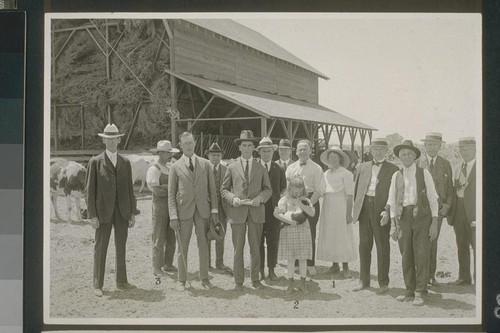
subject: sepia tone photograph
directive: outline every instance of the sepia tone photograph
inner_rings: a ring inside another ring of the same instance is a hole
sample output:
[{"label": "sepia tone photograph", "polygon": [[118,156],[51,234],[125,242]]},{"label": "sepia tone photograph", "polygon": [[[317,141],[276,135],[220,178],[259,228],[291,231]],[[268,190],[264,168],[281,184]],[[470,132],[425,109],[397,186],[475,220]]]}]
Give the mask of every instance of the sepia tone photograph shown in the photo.
[{"label": "sepia tone photograph", "polygon": [[481,316],[481,191],[482,139],[481,14],[268,14],[214,13],[94,14],[58,13],[45,15],[44,178],[44,319],[47,324],[181,324],[324,325],[375,324],[479,324]]}]

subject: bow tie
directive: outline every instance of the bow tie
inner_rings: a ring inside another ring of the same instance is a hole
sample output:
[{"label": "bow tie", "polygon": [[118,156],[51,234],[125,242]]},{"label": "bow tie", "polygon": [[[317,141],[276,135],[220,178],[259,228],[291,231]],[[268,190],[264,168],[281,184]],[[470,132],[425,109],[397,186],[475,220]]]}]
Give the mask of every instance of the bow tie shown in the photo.
[{"label": "bow tie", "polygon": [[383,161],[381,162],[377,162],[374,160],[372,160],[372,165],[379,166],[383,163]]}]

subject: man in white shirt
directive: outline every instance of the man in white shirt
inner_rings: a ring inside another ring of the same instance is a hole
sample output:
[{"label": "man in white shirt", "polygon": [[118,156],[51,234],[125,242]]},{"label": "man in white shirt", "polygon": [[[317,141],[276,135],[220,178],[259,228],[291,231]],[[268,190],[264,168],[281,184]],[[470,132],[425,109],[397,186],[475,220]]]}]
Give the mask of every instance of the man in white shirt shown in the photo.
[{"label": "man in white shirt", "polygon": [[414,297],[413,305],[423,305],[422,295],[427,293],[427,285],[429,273],[430,244],[437,236],[438,198],[431,174],[426,170],[416,166],[415,160],[419,158],[421,154],[419,149],[414,146],[412,140],[406,140],[394,148],[394,153],[401,161],[404,167],[393,174],[389,194],[388,202],[390,209],[392,223],[391,232],[393,239],[398,240],[402,258],[403,273],[406,290],[404,294],[397,297],[397,301],[405,301]]},{"label": "man in white shirt", "polygon": [[290,140],[286,139],[282,139],[279,141],[278,148],[279,158],[276,162],[281,168],[284,172],[285,172],[288,166],[294,162],[296,161],[292,159],[292,154],[293,150],[295,150],[292,146]]},{"label": "man in white shirt", "polygon": [[311,276],[316,274],[315,266],[316,230],[320,212],[319,198],[325,193],[326,184],[321,166],[310,159],[312,151],[312,144],[307,140],[300,140],[297,145],[297,153],[299,160],[288,166],[285,174],[288,182],[293,177],[299,175],[304,179],[305,186],[308,193],[308,197],[315,208],[315,215],[309,219],[312,241],[313,260],[307,260],[308,271]]},{"label": "man in white shirt", "polygon": [[165,272],[176,272],[177,270],[173,265],[173,258],[175,251],[175,245],[176,241],[174,231],[169,227],[170,221],[168,211],[168,182],[170,163],[173,153],[179,152],[177,148],[173,148],[169,140],[162,140],[157,142],[157,147],[149,150],[153,153],[156,153],[159,158],[148,170],[146,176],[146,182],[148,187],[152,193],[152,222],[153,226],[152,237],[153,246],[152,250],[153,272],[154,276],[161,276]]},{"label": "man in white shirt", "polygon": [[[463,159],[463,163],[457,165],[454,171],[454,205],[451,216],[448,220],[448,223],[453,226],[456,236],[456,241],[458,250],[459,272],[458,279],[452,284],[461,285],[466,285],[472,283],[470,268],[470,246],[473,250],[475,260],[475,241],[476,219],[476,142],[474,137],[465,137],[459,139],[459,152]],[[475,268],[474,270],[474,281],[475,279]]]}]

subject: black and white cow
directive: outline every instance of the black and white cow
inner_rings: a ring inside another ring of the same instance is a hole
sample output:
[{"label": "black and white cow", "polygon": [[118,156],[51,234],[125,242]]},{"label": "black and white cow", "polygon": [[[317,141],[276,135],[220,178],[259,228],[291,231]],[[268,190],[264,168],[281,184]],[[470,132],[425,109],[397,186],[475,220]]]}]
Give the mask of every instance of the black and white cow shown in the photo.
[{"label": "black and white cow", "polygon": [[85,202],[85,193],[86,177],[87,171],[85,167],[79,163],[61,158],[52,158],[50,164],[50,180],[51,200],[57,219],[65,221],[58,208],[57,201],[59,195],[65,196],[67,212],[69,221],[72,221],[71,213],[72,209],[71,197],[74,198],[76,207],[75,214],[78,221],[83,221],[80,202],[82,197]]}]

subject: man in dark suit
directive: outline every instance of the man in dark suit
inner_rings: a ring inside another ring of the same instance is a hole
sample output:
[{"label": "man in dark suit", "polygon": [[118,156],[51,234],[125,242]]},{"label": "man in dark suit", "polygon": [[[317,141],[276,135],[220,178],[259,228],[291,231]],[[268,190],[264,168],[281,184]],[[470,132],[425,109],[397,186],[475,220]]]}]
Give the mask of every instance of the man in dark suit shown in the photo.
[{"label": "man in dark suit", "polygon": [[437,262],[437,243],[442,223],[443,218],[447,216],[452,203],[453,195],[452,170],[449,162],[445,159],[438,155],[439,150],[444,142],[441,133],[433,132],[427,134],[423,140],[426,153],[421,156],[417,163],[417,166],[426,169],[431,173],[439,199],[438,197],[439,210],[437,230],[437,238],[431,242],[429,276],[429,285],[437,285],[435,277]]},{"label": "man in dark suit", "polygon": [[131,166],[129,161],[116,152],[122,136],[114,124],[108,124],[105,128],[103,133],[98,133],[106,147],[106,151],[92,158],[89,162],[88,174],[86,187],[88,211],[92,226],[96,229],[95,236],[93,280],[94,294],[99,297],[104,296],[102,291],[105,269],[106,255],[112,227],[114,227],[114,232],[116,252],[116,284],[118,289],[133,289],[137,287],[127,282],[126,265],[126,243],[129,229],[135,225],[136,200],[133,190]]},{"label": "man in dark suit", "polygon": [[[221,160],[224,152],[217,143],[213,143],[205,153],[206,153],[211,165],[213,172],[216,189],[217,193],[218,205],[219,220],[222,224],[225,231],[227,227],[227,210],[228,212],[227,202],[221,198],[221,190],[222,182],[226,172],[227,168],[225,165],[221,164]],[[215,265],[217,269],[226,273],[232,274],[232,270],[228,267],[224,265],[224,249],[225,237],[221,240],[216,240],[216,256]],[[209,268],[211,267],[211,241],[209,241],[209,248],[208,252]]]},{"label": "man in dark suit", "polygon": [[256,140],[251,130],[242,130],[240,138],[235,140],[241,153],[241,157],[228,166],[222,186],[222,197],[230,207],[228,213],[228,221],[231,225],[234,250],[234,266],[235,290],[242,290],[244,279],[244,252],[245,240],[248,227],[248,239],[250,247],[251,263],[250,273],[253,287],[257,289],[264,288],[259,279],[260,259],[260,246],[265,215],[265,204],[271,196],[272,192],[268,174],[263,166],[252,158]]},{"label": "man in dark suit", "polygon": [[476,142],[474,137],[466,137],[459,140],[459,152],[463,159],[463,163],[456,166],[454,170],[454,204],[451,215],[448,219],[448,223],[453,226],[456,236],[456,241],[458,250],[459,272],[458,279],[452,284],[461,285],[466,285],[472,283],[470,268],[470,247],[472,247],[474,256],[474,283],[475,281],[475,242],[476,220]]},{"label": "man in dark suit", "polygon": [[263,137],[256,149],[260,156],[260,162],[266,169],[270,180],[272,192],[271,198],[265,203],[265,220],[260,249],[260,269],[261,279],[265,279],[265,274],[264,269],[266,248],[267,246],[267,264],[269,272],[269,278],[274,281],[278,279],[274,271],[277,263],[279,236],[281,222],[274,217],[273,212],[279,201],[282,193],[287,184],[284,170],[276,163],[271,160],[274,152],[279,147],[268,137]]},{"label": "man in dark suit", "polygon": [[209,289],[213,287],[208,278],[208,243],[206,234],[210,223],[215,223],[218,219],[218,211],[217,192],[213,175],[213,171],[208,160],[197,156],[194,152],[196,142],[193,135],[187,131],[180,135],[179,140],[183,155],[171,166],[168,183],[168,200],[171,228],[177,232],[179,246],[178,257],[178,290],[183,292],[186,288],[187,272],[187,255],[193,227],[194,225],[199,253],[199,274],[202,288]]},{"label": "man in dark suit", "polygon": [[287,167],[295,161],[292,157],[292,153],[295,149],[293,148],[291,143],[290,140],[286,139],[282,139],[279,141],[278,148],[279,158],[276,162],[282,169],[285,173],[286,172]]},{"label": "man in dark suit", "polygon": [[385,160],[388,150],[388,145],[386,139],[381,138],[372,140],[370,148],[370,152],[373,156],[373,161],[361,163],[357,168],[355,180],[355,188],[353,214],[353,221],[359,221],[359,237],[360,241],[359,245],[360,263],[360,283],[353,291],[358,291],[369,287],[370,281],[371,251],[375,240],[377,251],[379,294],[383,294],[388,291],[390,258],[390,216],[389,207],[387,204],[392,175],[399,169],[394,165]]}]

